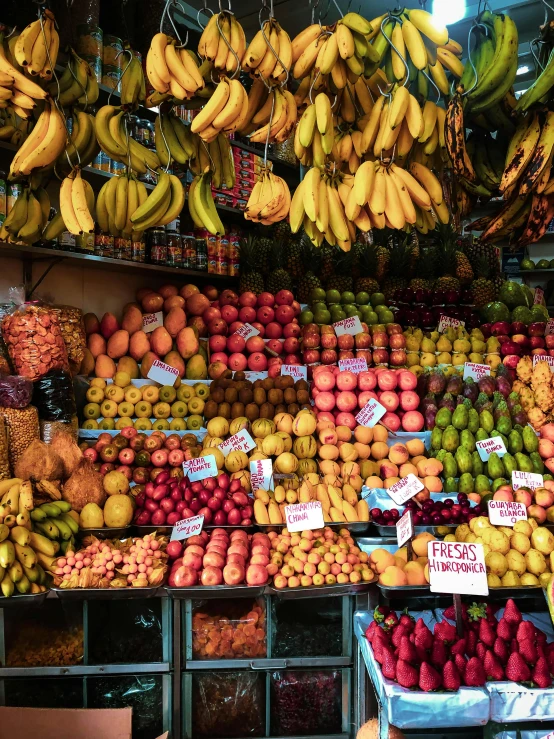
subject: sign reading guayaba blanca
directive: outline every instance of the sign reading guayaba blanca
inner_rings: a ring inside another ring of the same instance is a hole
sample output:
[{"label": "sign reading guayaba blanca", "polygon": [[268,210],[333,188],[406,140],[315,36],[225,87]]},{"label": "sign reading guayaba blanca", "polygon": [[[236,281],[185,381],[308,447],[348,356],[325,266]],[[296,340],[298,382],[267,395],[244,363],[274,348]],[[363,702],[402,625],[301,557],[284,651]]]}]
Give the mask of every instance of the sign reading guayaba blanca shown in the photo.
[{"label": "sign reading guayaba blanca", "polygon": [[512,487],[514,491],[518,490],[519,488],[524,487],[534,490],[539,487],[543,487],[544,483],[543,476],[539,474],[519,471],[512,471]]},{"label": "sign reading guayaba blanca", "polygon": [[449,542],[434,540],[428,542],[428,563],[431,592],[442,593],[487,596],[489,592],[483,545],[475,543],[455,542]]},{"label": "sign reading guayaba blanca", "polygon": [[259,489],[269,490],[274,488],[273,481],[273,469],[271,459],[259,460],[251,461],[249,465],[250,469],[250,478],[251,488],[253,492]]},{"label": "sign reading guayaba blanca", "polygon": [[397,539],[398,547],[400,548],[411,539],[412,539],[414,535],[413,518],[412,511],[408,509],[396,523]]},{"label": "sign reading guayaba blanca", "polygon": [[181,520],[176,523],[172,529],[171,540],[183,540],[195,535],[201,534],[204,520],[204,515],[198,515],[190,518]]},{"label": "sign reading guayaba blanca", "polygon": [[343,359],[338,361],[339,371],[350,371],[355,374],[359,374],[360,373],[368,370],[367,362],[365,358],[361,357],[362,358],[357,358]]},{"label": "sign reading guayaba blanca", "polygon": [[219,445],[217,447],[221,450],[225,457],[232,451],[240,451],[247,452],[256,447],[255,443],[251,436],[246,429],[244,429],[230,437]]},{"label": "sign reading guayaba blanca", "polygon": [[527,511],[523,503],[494,500],[488,501],[488,514],[491,525],[497,525],[512,526],[520,520],[527,520]]},{"label": "sign reading guayaba blanca", "polygon": [[457,328],[461,326],[465,327],[465,322],[458,319],[447,317],[449,316],[441,315],[438,326],[438,332],[440,333],[444,332],[448,327]]},{"label": "sign reading guayaba blanca", "polygon": [[179,371],[176,369],[156,359],[152,364],[147,374],[147,378],[163,385],[173,386],[179,376]]},{"label": "sign reading guayaba blanca", "polygon": [[260,331],[248,323],[245,323],[243,326],[239,327],[235,333],[240,336],[246,341],[249,338],[253,336],[259,335]]},{"label": "sign reading guayaba blanca", "polygon": [[334,329],[337,336],[348,334],[355,335],[362,332],[363,329],[360,320],[358,316],[353,316],[348,318],[344,319],[333,324]]},{"label": "sign reading guayaba blanca", "polygon": [[372,398],[368,402],[358,413],[355,418],[360,425],[372,428],[385,415],[386,411],[385,407],[379,403],[379,402]]},{"label": "sign reading guayaba blanca", "polygon": [[192,482],[210,477],[216,477],[218,472],[214,454],[211,454],[206,456],[194,458],[183,462],[183,467],[184,475],[188,477],[189,481]]},{"label": "sign reading guayaba blanca", "polygon": [[160,311],[155,313],[147,314],[143,314],[142,320],[143,322],[143,330],[145,333],[149,333],[153,331],[157,328],[163,326],[163,312]]},{"label": "sign reading guayaba blanca", "polygon": [[298,365],[283,364],[281,367],[281,376],[287,375],[292,377],[296,380],[297,379],[302,379],[307,380],[307,367],[303,365]]},{"label": "sign reading guayaba blanca", "polygon": [[317,501],[311,501],[306,503],[302,503],[285,506],[285,513],[287,529],[291,533],[308,530],[320,529],[324,527],[323,511],[321,502]]},{"label": "sign reading guayaba blanca", "polygon": [[410,473],[386,490],[389,496],[394,501],[396,505],[402,505],[417,494],[419,492],[424,489],[424,486],[413,473]]},{"label": "sign reading guayaba blanca", "polygon": [[482,461],[486,463],[492,453],[496,453],[500,457],[504,456],[507,452],[507,450],[503,441],[500,437],[494,437],[485,440],[476,442],[476,448]]},{"label": "sign reading guayaba blanca", "polygon": [[466,362],[464,365],[463,380],[470,378],[477,380],[481,379],[482,377],[490,375],[491,371],[489,365],[476,363],[472,363]]}]

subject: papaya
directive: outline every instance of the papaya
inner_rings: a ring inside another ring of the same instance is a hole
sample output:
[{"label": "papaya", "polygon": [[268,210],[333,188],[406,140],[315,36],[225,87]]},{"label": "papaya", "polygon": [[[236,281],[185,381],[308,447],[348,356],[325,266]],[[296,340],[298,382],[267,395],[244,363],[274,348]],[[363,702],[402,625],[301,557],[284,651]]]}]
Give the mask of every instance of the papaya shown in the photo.
[{"label": "papaya", "polygon": [[471,472],[472,468],[472,460],[470,452],[465,448],[460,446],[457,450],[454,457],[457,464],[460,475]]},{"label": "papaya", "polygon": [[463,430],[467,429],[469,418],[468,410],[462,403],[456,407],[452,416],[452,424],[455,428],[459,430]]},{"label": "papaya", "polygon": [[511,479],[509,483],[505,477],[501,477],[496,479],[492,482],[492,484],[491,489],[493,493],[497,491],[502,485],[506,485],[511,483]]},{"label": "papaya", "polygon": [[517,465],[516,469],[520,471],[527,472],[534,472],[533,464],[530,458],[526,455],[522,453],[518,453],[515,455],[515,460]]},{"label": "papaya", "polygon": [[440,408],[435,417],[435,425],[442,429],[446,429],[451,424],[452,418],[452,412],[447,408]]},{"label": "papaya", "polygon": [[436,426],[431,433],[431,448],[434,450],[440,450],[442,447],[442,429]]},{"label": "papaya", "polygon": [[533,465],[533,472],[542,475],[544,471],[544,465],[543,461],[538,452],[531,452],[529,455],[531,461]]},{"label": "papaya", "polygon": [[458,467],[453,455],[449,452],[447,452],[442,460],[443,468],[443,474],[445,478],[454,477],[458,477]]},{"label": "papaya", "polygon": [[459,492],[464,493],[469,493],[474,492],[474,481],[473,476],[469,473],[464,473],[460,476],[458,485],[459,489]]},{"label": "papaya", "polygon": [[503,434],[504,436],[508,436],[512,430],[512,424],[511,419],[505,416],[501,416],[498,420],[496,424],[496,430]]},{"label": "papaya", "polygon": [[502,458],[502,462],[504,466],[506,476],[511,479],[512,472],[518,469],[516,459],[512,454],[506,453]]},{"label": "papaya", "polygon": [[445,430],[443,434],[442,441],[443,449],[452,452],[456,450],[459,446],[459,435],[457,430],[452,426],[448,426]]},{"label": "papaya", "polygon": [[474,435],[467,429],[461,430],[460,438],[460,442],[461,446],[471,453],[475,451],[476,447]]},{"label": "papaya", "polygon": [[445,479],[445,480],[443,489],[445,493],[455,493],[459,492],[459,487],[457,479],[453,477],[449,477]]},{"label": "papaya", "polygon": [[480,423],[480,427],[490,434],[490,433],[494,428],[494,420],[493,416],[491,412],[487,410],[483,410],[480,414],[479,419]]},{"label": "papaya", "polygon": [[483,474],[480,474],[476,476],[474,484],[475,486],[475,492],[481,494],[486,491],[490,490],[490,482],[488,477]]},{"label": "papaya", "polygon": [[505,476],[506,474],[502,460],[495,451],[489,457],[487,464],[488,476],[494,480]]},{"label": "papaya", "polygon": [[530,426],[526,426],[523,430],[522,434],[523,440],[523,445],[527,453],[534,452],[538,451],[538,438],[535,432]]},{"label": "papaya", "polygon": [[479,428],[475,434],[475,437],[476,441],[483,441],[489,438],[489,434],[482,428]]},{"label": "papaya", "polygon": [[471,408],[468,413],[468,423],[467,427],[469,431],[470,431],[474,434],[476,434],[480,426],[479,419],[479,415],[477,411],[473,408]]},{"label": "papaya", "polygon": [[508,444],[507,448],[510,454],[514,454],[518,452],[522,452],[523,448],[523,441],[522,437],[516,430],[512,430],[508,437]]},{"label": "papaya", "polygon": [[476,477],[482,475],[484,467],[481,459],[478,452],[474,451],[472,454],[472,469],[471,471],[473,476]]}]

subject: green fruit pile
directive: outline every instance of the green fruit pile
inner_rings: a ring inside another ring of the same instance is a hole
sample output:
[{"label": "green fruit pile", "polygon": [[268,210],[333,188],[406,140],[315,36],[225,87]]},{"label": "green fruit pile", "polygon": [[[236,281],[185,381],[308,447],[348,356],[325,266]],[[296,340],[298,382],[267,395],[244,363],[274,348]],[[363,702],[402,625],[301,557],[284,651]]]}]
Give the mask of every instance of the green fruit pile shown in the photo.
[{"label": "green fruit pile", "polygon": [[309,307],[303,310],[298,318],[301,325],[306,325],[310,323],[315,323],[319,325],[328,325],[353,316],[357,316],[368,325],[385,324],[394,322],[394,316],[392,312],[386,305],[385,296],[381,293],[375,293],[370,296],[368,292],[360,292],[356,294],[350,291],[341,292],[335,288],[326,291],[322,288],[315,288],[310,294]]}]

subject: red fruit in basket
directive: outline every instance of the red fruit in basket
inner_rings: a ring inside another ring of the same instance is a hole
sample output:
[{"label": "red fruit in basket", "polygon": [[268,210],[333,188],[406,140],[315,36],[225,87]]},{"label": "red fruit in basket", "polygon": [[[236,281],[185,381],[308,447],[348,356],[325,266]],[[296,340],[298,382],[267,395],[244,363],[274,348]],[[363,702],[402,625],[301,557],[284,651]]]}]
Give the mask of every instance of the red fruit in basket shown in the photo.
[{"label": "red fruit in basket", "polygon": [[529,621],[521,621],[518,626],[516,634],[516,638],[519,644],[527,640],[534,642],[535,638],[535,627],[533,623]]},{"label": "red fruit in basket", "polygon": [[435,640],[432,647],[430,660],[436,669],[442,669],[447,660],[448,654],[447,656],[446,648],[443,641]]},{"label": "red fruit in basket", "polygon": [[242,519],[239,509],[235,508],[227,512],[228,524],[234,526],[240,524]]},{"label": "red fruit in basket", "polygon": [[399,685],[406,688],[411,688],[417,686],[419,681],[419,674],[417,669],[407,662],[399,659],[396,666],[396,679]]},{"label": "red fruit in basket", "polygon": [[442,679],[440,674],[428,662],[423,662],[420,667],[419,680],[419,688],[425,692],[428,692],[436,690],[440,688],[442,684]]},{"label": "red fruit in basket", "polygon": [[510,641],[514,633],[514,629],[510,623],[506,619],[502,618],[498,621],[497,632],[497,636],[506,641]]},{"label": "red fruit in basket", "polygon": [[538,654],[533,640],[529,639],[524,639],[518,642],[519,646],[519,653],[527,664],[534,665],[537,660]]},{"label": "red fruit in basket", "polygon": [[515,682],[523,682],[528,681],[531,677],[531,673],[527,664],[522,656],[517,652],[513,652],[509,658],[505,670],[506,678]]},{"label": "red fruit in basket", "polygon": [[148,525],[150,522],[151,515],[148,510],[144,509],[137,514],[134,520],[135,524],[140,526],[144,525]]},{"label": "red fruit in basket", "polygon": [[479,627],[479,637],[480,641],[484,643],[487,647],[492,648],[496,639],[496,634],[494,629],[485,619],[481,619]]},{"label": "red fruit in basket", "polygon": [[486,684],[486,674],[481,660],[477,657],[471,657],[468,662],[465,668],[464,679],[464,684],[469,687],[480,687]]},{"label": "red fruit in basket", "polygon": [[541,656],[537,662],[532,673],[532,681],[540,688],[549,688],[552,684],[552,679],[550,675],[549,665],[545,657]]},{"label": "red fruit in basket", "polygon": [[419,660],[417,652],[413,644],[409,640],[408,636],[403,635],[401,638],[400,643],[398,654],[398,658],[406,662],[413,664],[419,664]]},{"label": "red fruit in basket", "polygon": [[415,646],[427,650],[432,648],[433,644],[433,636],[429,629],[425,626],[425,627],[420,629],[415,632]]},{"label": "red fruit in basket", "polygon": [[168,497],[160,501],[160,505],[159,506],[162,511],[166,514],[172,513],[175,509],[175,501]]},{"label": "red fruit in basket", "polygon": [[506,664],[510,655],[510,652],[508,646],[504,640],[498,637],[497,638],[493,646],[493,652],[502,664]]},{"label": "red fruit in basket", "polygon": [[466,654],[471,658],[475,653],[477,642],[477,635],[475,631],[469,630],[466,635]]},{"label": "red fruit in basket", "polygon": [[166,515],[163,510],[159,509],[152,513],[151,521],[152,525],[156,526],[160,526],[165,525],[166,521]]},{"label": "red fruit in basket", "polygon": [[392,651],[387,648],[383,648],[383,660],[381,666],[381,670],[384,677],[391,680],[396,680],[396,667],[397,661]]},{"label": "red fruit in basket", "polygon": [[484,660],[485,655],[487,651],[487,649],[486,645],[481,642],[479,642],[476,647],[476,655],[479,659]]},{"label": "red fruit in basket", "polygon": [[454,657],[454,661],[457,668],[460,674],[460,675],[464,675],[468,660],[466,659],[464,655],[460,654],[456,654]]},{"label": "red fruit in basket", "polygon": [[405,638],[410,635],[410,630],[406,626],[402,625],[398,625],[394,630],[392,634],[391,641],[394,646],[398,648],[400,647],[403,638]]},{"label": "red fruit in basket", "polygon": [[[434,633],[435,639],[439,639],[447,643],[455,643],[457,638],[457,634],[455,626],[451,624],[446,621],[442,621],[435,624],[434,629]],[[464,645],[465,647],[465,640]]]},{"label": "red fruit in basket", "polygon": [[442,686],[444,690],[451,691],[457,691],[461,685],[461,680],[459,671],[455,664],[451,659],[444,664],[442,671]]},{"label": "red fruit in basket", "polygon": [[503,668],[495,654],[491,650],[487,650],[483,662],[484,669],[488,680],[500,681],[504,679],[504,672]]}]

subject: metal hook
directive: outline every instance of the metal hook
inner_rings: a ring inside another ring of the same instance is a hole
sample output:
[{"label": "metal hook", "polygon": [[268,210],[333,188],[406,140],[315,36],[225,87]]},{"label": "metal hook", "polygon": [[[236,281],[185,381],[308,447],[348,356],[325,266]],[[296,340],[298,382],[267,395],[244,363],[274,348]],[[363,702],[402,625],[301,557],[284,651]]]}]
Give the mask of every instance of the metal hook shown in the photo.
[{"label": "metal hook", "polygon": [[[315,13],[319,5],[320,0],[311,0],[310,4],[311,6],[311,24],[314,25],[315,23]],[[321,20],[319,20],[320,26],[321,24]]]},{"label": "metal hook", "polygon": [[271,110],[268,125],[266,140],[264,148],[264,167],[267,167],[267,162],[268,152],[270,133],[273,121],[274,110],[275,106],[275,96],[276,94],[274,90],[273,94]]},{"label": "metal hook", "polygon": [[[240,74],[241,70],[241,61],[238,56],[236,52],[233,48],[230,42],[227,38],[220,25],[220,18],[223,14],[227,13],[233,15],[231,9],[223,11],[223,9],[217,16],[216,21],[216,25],[221,37],[222,37],[229,50],[235,58],[236,62],[236,68],[230,78],[234,79]],[[228,0],[229,4],[230,9],[230,0]],[[230,34],[231,34],[230,28],[229,30]]]},{"label": "metal hook", "polygon": [[211,172],[215,172],[215,164],[211,155],[208,144],[203,140],[205,139],[200,138],[200,143],[204,148],[209,159],[210,163],[210,170]]},{"label": "metal hook", "polygon": [[312,98],[312,95],[313,89],[317,80],[320,75],[319,69],[314,77],[309,89],[308,94],[308,98],[310,102],[310,104],[314,104],[314,102]]},{"label": "metal hook", "polygon": [[162,138],[167,150],[169,153],[168,163],[165,169],[166,173],[168,174],[171,163],[172,156],[171,155],[171,150],[165,136],[163,129],[163,125],[162,120],[161,113],[159,113],[160,121],[160,131]]},{"label": "metal hook", "polygon": [[262,7],[259,14],[260,26],[262,34],[267,45],[270,49],[276,58],[278,62],[286,73],[286,77],[284,81],[279,85],[284,88],[288,83],[290,71],[285,65],[271,44],[269,38],[266,36],[265,29],[266,22],[271,24],[271,20],[262,23],[261,18],[261,14],[264,8]]},{"label": "metal hook", "polygon": [[208,2],[204,1],[204,6],[198,10],[197,15],[197,23],[202,30],[204,30],[207,24],[206,25],[202,25],[200,18],[200,17],[202,13],[206,14],[210,13],[212,17],[215,13],[209,7],[208,9],[207,3]]},{"label": "metal hook", "polygon": [[176,27],[173,19],[169,11],[169,6],[172,4],[173,0],[166,0],[166,2],[162,14],[160,22],[160,33],[163,33],[163,26],[165,17],[167,16],[172,27],[175,35],[181,45],[181,39],[178,31]]},{"label": "metal hook", "polygon": [[[123,49],[117,53],[115,59],[116,61],[121,54],[129,54],[130,58],[121,75],[118,81],[117,86],[112,88],[108,96],[107,104],[110,105],[111,98],[115,91],[121,87],[122,83],[123,77],[133,60],[133,54],[132,50],[128,49]],[[119,93],[121,97],[121,89]]]},{"label": "metal hook", "polygon": [[335,6],[342,20],[343,17],[344,19],[344,15],[338,4],[337,0],[331,0],[331,1]]},{"label": "metal hook", "polygon": [[547,9],[554,13],[554,9],[546,0],[542,0],[543,4],[545,7],[545,13],[544,24],[542,25],[546,25],[548,21],[548,16]]},{"label": "metal hook", "polygon": [[[409,67],[407,61],[393,43],[391,38],[389,38],[385,32],[384,28],[390,17],[385,16],[382,21],[380,26],[380,30],[383,35],[389,44],[399,57],[403,63],[405,67],[406,71],[406,77],[402,84],[403,84],[404,88],[409,82]],[[402,25],[402,22],[399,18],[398,22]]]},{"label": "metal hook", "polygon": [[468,94],[474,90],[478,83],[478,77],[475,65],[471,57],[471,34],[479,28],[484,28],[487,36],[488,32],[488,29],[485,24],[478,23],[474,23],[470,28],[468,34],[468,60],[471,66],[472,70],[474,74],[474,82],[470,89],[461,93],[463,98]]},{"label": "metal hook", "polygon": [[546,43],[539,38],[534,38],[530,43],[530,51],[535,63],[539,69],[544,70],[544,66],[540,60],[539,52],[535,52],[534,46]]}]

